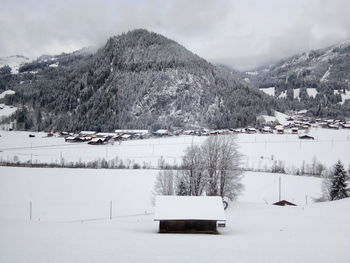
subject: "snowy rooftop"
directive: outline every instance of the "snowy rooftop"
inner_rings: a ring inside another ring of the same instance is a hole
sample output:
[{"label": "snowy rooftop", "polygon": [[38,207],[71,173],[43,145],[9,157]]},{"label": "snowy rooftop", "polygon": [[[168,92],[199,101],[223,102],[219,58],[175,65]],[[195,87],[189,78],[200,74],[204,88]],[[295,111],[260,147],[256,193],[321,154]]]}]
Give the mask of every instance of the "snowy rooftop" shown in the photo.
[{"label": "snowy rooftop", "polygon": [[208,220],[225,221],[225,215],[222,200],[222,198],[218,196],[156,196],[156,203],[154,221],[167,220]]},{"label": "snowy rooftop", "polygon": [[115,133],[122,133],[137,134],[147,134],[150,132],[147,130],[139,130],[123,129],[119,129],[115,130]]}]

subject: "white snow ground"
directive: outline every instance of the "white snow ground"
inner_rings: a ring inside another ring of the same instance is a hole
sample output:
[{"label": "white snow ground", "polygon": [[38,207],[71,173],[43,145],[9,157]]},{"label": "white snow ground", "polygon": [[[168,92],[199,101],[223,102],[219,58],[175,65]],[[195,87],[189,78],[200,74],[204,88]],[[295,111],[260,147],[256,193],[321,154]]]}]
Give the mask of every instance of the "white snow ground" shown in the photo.
[{"label": "white snow ground", "polygon": [[260,90],[264,92],[266,94],[271,96],[275,96],[275,87],[271,87],[267,88],[261,88]]},{"label": "white snow ground", "polygon": [[[156,168],[159,158],[163,157],[168,164],[179,164],[186,148],[191,146],[193,140],[193,145],[200,145],[207,137],[178,136],[165,138],[125,141],[120,144],[96,145],[89,145],[85,143],[64,143],[64,138],[58,137],[47,138],[45,133],[33,133],[37,137],[29,138],[29,132],[5,131],[0,131],[0,159],[11,161],[15,159],[23,161],[60,163],[61,157],[67,162],[90,161],[104,158],[111,161],[117,157],[125,162],[135,162],[141,165],[145,162]],[[310,141],[300,140],[296,134],[238,134],[237,139],[240,152],[244,155],[243,160],[243,166],[258,169],[269,167],[277,160],[282,160],[288,170],[302,165],[303,161],[310,165],[315,157],[318,161],[329,167],[334,165],[339,158],[348,166],[350,153],[350,130],[342,129],[337,130],[316,128],[312,128],[308,133],[316,138]],[[276,117],[283,119],[282,115]]]},{"label": "white snow ground", "polygon": [[28,58],[23,56],[17,55],[13,56],[5,57],[0,57],[0,67],[2,67],[8,65],[11,69],[12,74],[17,74],[20,66],[31,61],[32,60]]},{"label": "white snow ground", "polygon": [[[342,101],[341,100],[340,104],[344,104],[346,100],[349,100],[350,98],[350,92],[349,90],[345,90],[345,94],[343,93],[339,94],[341,95]],[[339,92],[338,90],[334,90],[334,93],[335,95],[340,93]]]},{"label": "white snow ground", "polygon": [[8,89],[10,90],[7,90],[3,91],[0,95],[0,99],[2,99],[7,95],[14,95],[15,93],[15,91]]},{"label": "white snow ground", "polygon": [[13,106],[9,106],[4,104],[0,104],[0,121],[3,117],[4,118],[11,116],[17,109],[17,108]]},{"label": "white snow ground", "polygon": [[[153,208],[151,204],[151,194],[157,170],[99,170],[10,168],[0,167],[0,262],[24,262],[28,263],[47,262],[177,262],[231,262],[308,263],[312,262],[325,263],[334,262],[345,263],[349,262],[350,229],[348,226],[350,218],[350,200],[322,203],[311,203],[311,197],[320,194],[320,179],[282,175],[282,198],[287,198],[284,193],[289,195],[300,206],[294,207],[277,207],[269,204],[278,198],[277,184],[278,174],[246,173],[243,182],[247,188],[237,203],[230,204],[226,212],[227,224],[226,228],[220,228],[221,235],[170,234],[157,234],[158,223],[153,221]],[[109,200],[113,200],[113,218],[109,221]],[[32,221],[29,221],[29,199],[33,205]],[[305,195],[309,195],[309,203],[305,204]]]}]

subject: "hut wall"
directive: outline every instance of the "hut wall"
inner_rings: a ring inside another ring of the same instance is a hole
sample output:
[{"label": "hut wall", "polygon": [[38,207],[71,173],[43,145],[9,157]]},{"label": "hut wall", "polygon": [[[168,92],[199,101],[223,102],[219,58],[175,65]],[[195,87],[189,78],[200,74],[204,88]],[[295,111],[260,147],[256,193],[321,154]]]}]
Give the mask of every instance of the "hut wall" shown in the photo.
[{"label": "hut wall", "polygon": [[217,233],[217,226],[216,221],[210,220],[161,220],[159,224],[159,232],[162,233]]}]

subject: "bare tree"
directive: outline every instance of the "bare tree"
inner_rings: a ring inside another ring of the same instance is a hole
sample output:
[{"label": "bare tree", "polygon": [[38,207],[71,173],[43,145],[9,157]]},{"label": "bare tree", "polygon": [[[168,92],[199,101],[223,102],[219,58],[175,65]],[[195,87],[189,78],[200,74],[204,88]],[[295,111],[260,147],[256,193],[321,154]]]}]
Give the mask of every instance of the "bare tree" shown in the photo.
[{"label": "bare tree", "polygon": [[198,146],[193,146],[193,145],[185,150],[185,154],[183,158],[183,162],[182,167],[184,168],[180,173],[182,180],[177,181],[184,183],[187,187],[187,191],[188,195],[198,196],[202,195],[204,189],[206,184],[206,180],[204,168],[204,164],[202,154],[202,149]]},{"label": "bare tree", "polygon": [[155,189],[154,191],[156,195],[174,195],[175,193],[175,175],[173,171],[171,170],[165,170],[159,172],[156,179]]},{"label": "bare tree", "polygon": [[239,154],[237,145],[234,136],[210,136],[204,143],[202,147],[192,146],[187,149],[183,158],[183,170],[181,170],[177,181],[179,186],[181,183],[181,193],[185,193],[188,195],[201,195],[205,192],[209,196],[218,196],[226,197],[232,200],[238,195],[242,188],[240,181],[241,175],[241,169],[239,169],[241,155]]},{"label": "bare tree", "polygon": [[199,196],[205,194],[211,196],[217,196],[226,197],[231,200],[235,199],[243,188],[241,181],[241,173],[240,164],[241,156],[238,151],[238,147],[235,141],[235,136],[230,135],[224,136],[211,136],[205,141],[201,147],[197,146],[192,146],[187,148],[183,157],[182,169],[176,172],[169,170],[159,172],[156,181],[155,190],[155,194],[160,195],[186,195]]},{"label": "bare tree", "polygon": [[207,178],[207,195],[214,196],[218,195],[219,193],[219,172],[220,154],[221,142],[219,138],[219,136],[211,136],[206,140],[202,146],[202,148],[205,170],[206,168]]},{"label": "bare tree", "polygon": [[232,200],[235,199],[242,189],[243,187],[240,182],[241,176],[241,169],[239,169],[240,163],[241,155],[238,151],[238,147],[235,141],[235,137],[231,136],[220,136],[220,148],[219,153],[220,151],[219,168],[220,177],[219,190],[219,195],[222,197],[227,197]]}]

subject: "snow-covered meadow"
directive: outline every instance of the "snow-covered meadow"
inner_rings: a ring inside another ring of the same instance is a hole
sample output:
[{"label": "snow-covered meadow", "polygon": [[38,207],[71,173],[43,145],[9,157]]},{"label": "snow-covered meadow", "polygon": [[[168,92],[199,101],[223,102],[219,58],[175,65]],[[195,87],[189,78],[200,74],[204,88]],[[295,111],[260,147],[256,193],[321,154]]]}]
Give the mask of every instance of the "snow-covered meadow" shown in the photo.
[{"label": "snow-covered meadow", "polygon": [[[171,165],[180,163],[185,149],[193,144],[200,145],[208,137],[188,136],[177,136],[165,138],[154,138],[142,140],[134,140],[104,145],[89,145],[85,143],[66,143],[63,137],[46,137],[46,133],[36,133],[34,138],[29,137],[30,132],[14,132],[0,131],[0,158],[4,161],[12,161],[16,160],[24,161],[54,163],[68,162],[91,161],[101,159],[112,160],[116,158],[130,163],[134,162],[141,165],[145,163],[149,166],[156,168],[161,157]],[[316,140],[300,140],[296,134],[237,134],[237,143],[242,154],[242,166],[249,169],[262,169],[271,167],[277,161],[282,161],[287,170],[302,166],[303,162],[310,165],[315,159],[328,167],[333,166],[337,160],[341,160],[348,166],[350,153],[350,130],[344,129],[337,130],[317,128],[312,128],[309,132]]]},{"label": "snow-covered meadow", "polygon": [[[270,174],[246,172],[242,181],[246,188],[237,202],[231,203],[226,213],[227,223],[226,228],[220,228],[220,235],[172,234],[157,234],[158,223],[153,221],[152,191],[157,170],[110,170],[27,168],[0,167],[0,262],[175,262],[280,262],[348,262],[349,255],[350,231],[347,226],[350,219],[350,200],[324,203],[312,203],[312,197],[319,197],[321,180],[317,178],[282,175],[282,198],[298,203],[297,207],[273,207],[271,203],[278,200],[278,174]],[[29,220],[29,204],[32,200],[32,221]],[[110,217],[110,199],[113,207],[112,221]],[[307,205],[305,196],[309,197]]]},{"label": "snow-covered meadow", "polygon": [[[11,167],[0,167],[0,262],[58,262],[187,262],[191,261],[208,262],[310,262],[326,263],[335,261],[343,263],[349,262],[350,253],[347,248],[350,243],[350,230],[346,226],[350,220],[350,200],[314,204],[314,199],[320,197],[322,180],[318,178],[257,172],[245,172],[242,181],[245,189],[236,201],[226,210],[227,228],[220,228],[220,235],[158,234],[158,223],[153,220],[152,193],[158,170],[148,169],[126,169],[120,170],[106,169],[25,168]],[[105,145],[89,145],[85,143],[66,143],[62,137],[46,137],[47,133],[33,133],[36,137],[29,137],[29,132],[14,132],[0,131],[0,159],[7,161],[26,161],[54,163],[88,161],[100,159],[112,160],[117,157],[125,162],[145,163],[156,167],[161,156],[168,164],[179,164],[185,149],[193,144],[200,145],[208,137],[184,136],[127,141]],[[302,141],[294,134],[237,134],[238,150],[243,154],[242,167],[258,169],[271,165],[277,160],[282,160],[286,167],[300,166],[302,162],[311,163],[314,158],[328,166],[332,166],[339,158],[347,165],[349,161],[349,130],[311,129],[310,133],[316,140]],[[281,179],[281,197],[298,205],[297,207],[278,207],[270,205],[279,199],[279,175]],[[30,216],[30,202],[33,210]],[[109,215],[112,207],[112,220]]]}]

